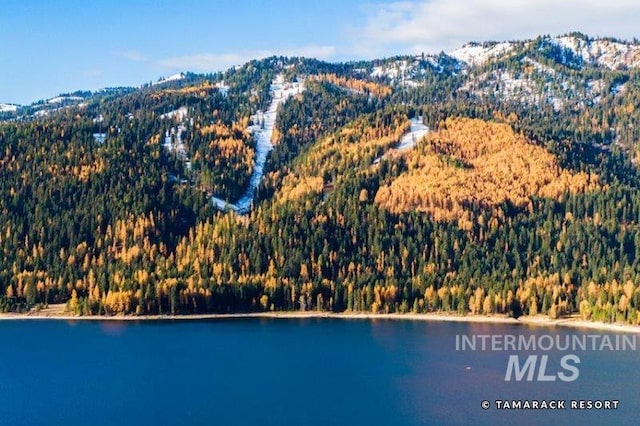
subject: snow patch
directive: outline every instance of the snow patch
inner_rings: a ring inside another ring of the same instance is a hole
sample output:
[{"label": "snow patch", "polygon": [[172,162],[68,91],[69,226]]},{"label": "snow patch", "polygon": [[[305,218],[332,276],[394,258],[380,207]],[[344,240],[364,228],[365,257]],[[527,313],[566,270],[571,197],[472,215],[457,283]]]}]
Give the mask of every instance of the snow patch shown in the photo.
[{"label": "snow patch", "polygon": [[624,83],[618,83],[611,88],[611,92],[615,95],[626,92],[627,88],[627,84],[626,82]]},{"label": "snow patch", "polygon": [[401,151],[409,150],[415,147],[416,143],[422,139],[429,131],[429,127],[423,123],[423,117],[416,117],[411,119],[411,124],[410,128],[408,132],[404,134],[396,148]]},{"label": "snow patch", "polygon": [[565,104],[564,94],[572,90],[566,82],[562,82],[558,85],[554,82],[547,82],[541,87],[535,82],[530,79],[523,73],[516,75],[512,72],[503,70],[484,73],[469,81],[462,87],[458,90],[470,92],[477,96],[495,97],[499,99],[511,100],[534,105],[544,102],[553,106],[555,110],[559,110],[563,108]]},{"label": "snow patch", "polygon": [[85,99],[84,98],[76,96],[59,96],[46,100],[47,104],[60,104],[64,102],[77,102],[82,101]]},{"label": "snow patch", "polygon": [[176,127],[172,127],[171,129],[166,131],[163,145],[166,150],[170,152],[174,153],[185,162],[189,162],[189,159],[187,157],[186,147],[182,138],[182,134],[187,130],[186,126],[183,124],[181,124]]},{"label": "snow patch", "polygon": [[174,81],[178,81],[183,80],[186,76],[184,73],[180,72],[181,73],[174,74],[170,76],[165,78],[161,78],[161,79],[154,83],[151,84],[153,85],[158,85]]},{"label": "snow patch", "polygon": [[271,140],[279,106],[292,96],[296,95],[303,92],[305,88],[303,82],[284,82],[284,78],[282,74],[278,74],[272,81],[270,88],[272,99],[266,111],[257,111],[251,118],[253,125],[248,128],[253,133],[255,141],[255,154],[253,171],[249,185],[245,192],[235,204],[229,202],[214,196],[211,197],[212,204],[217,208],[223,210],[233,210],[241,214],[248,212],[251,208],[256,190],[261,181],[264,174],[264,169],[268,153],[274,148]]},{"label": "snow patch", "polygon": [[631,68],[640,67],[640,45],[623,43],[607,40],[586,40],[582,38],[573,36],[556,37],[552,41],[559,46],[572,51],[575,54],[581,57],[586,62],[599,65],[604,66],[610,69],[617,69],[621,67],[629,67]]},{"label": "snow patch", "polygon": [[406,72],[410,67],[406,60],[398,61],[382,66],[378,66],[374,67],[371,73],[371,77],[386,77],[391,79],[395,79],[399,77],[404,76]]},{"label": "snow patch", "polygon": [[596,104],[600,97],[602,93],[605,85],[604,80],[600,79],[592,80],[588,81],[586,85],[586,89],[587,95],[593,99]]},{"label": "snow patch", "polygon": [[102,144],[106,141],[106,137],[107,137],[106,133],[93,133],[93,136],[96,143]]},{"label": "snow patch", "polygon": [[532,59],[528,57],[524,57],[522,61],[523,62],[533,66],[534,69],[539,73],[548,75],[553,76],[556,74],[556,71],[552,68],[548,66],[544,65],[539,62]]},{"label": "snow patch", "polygon": [[168,112],[164,114],[160,115],[160,119],[171,119],[175,118],[179,121],[180,121],[184,120],[188,113],[188,110],[186,106],[184,106],[175,110]]},{"label": "snow patch", "polygon": [[486,46],[476,43],[469,43],[447,54],[460,61],[472,66],[477,66],[482,65],[491,59],[504,54],[510,51],[515,47],[515,43],[503,42]]},{"label": "snow patch", "polygon": [[[426,69],[422,68],[420,62],[421,57],[416,57],[411,60],[404,59],[390,62],[380,65],[374,67],[369,75],[373,78],[385,78],[389,80],[391,84],[399,85],[405,87],[416,87],[421,86],[423,82],[421,77],[425,75]],[[433,57],[429,57],[424,59],[435,69],[439,72],[442,72],[442,68]]]},{"label": "snow patch", "polygon": [[222,95],[222,96],[226,97],[231,86],[225,85],[224,81],[223,81],[215,83],[215,86]]},{"label": "snow patch", "polygon": [[17,111],[18,107],[17,105],[12,104],[8,104],[0,103],[0,113],[5,112],[13,112]]},{"label": "snow patch", "polygon": [[386,154],[394,150],[403,152],[414,148],[417,142],[419,142],[429,131],[429,127],[423,123],[423,117],[420,116],[412,118],[410,128],[401,138],[397,145],[386,153],[374,160],[373,164],[378,164]]},{"label": "snow patch", "polygon": [[[178,109],[162,115],[172,114],[168,117],[175,117],[181,122],[176,126],[166,130],[164,140],[162,146],[170,153],[175,154],[177,158],[183,162],[187,171],[190,172],[192,169],[192,163],[188,155],[186,146],[183,139],[183,135],[187,130],[186,120],[188,111],[186,107],[182,107]],[[179,179],[175,176],[170,176],[170,180],[182,183],[187,183],[187,179]],[[127,116],[130,120],[134,118],[130,112]],[[193,127],[193,117],[188,123]]]}]

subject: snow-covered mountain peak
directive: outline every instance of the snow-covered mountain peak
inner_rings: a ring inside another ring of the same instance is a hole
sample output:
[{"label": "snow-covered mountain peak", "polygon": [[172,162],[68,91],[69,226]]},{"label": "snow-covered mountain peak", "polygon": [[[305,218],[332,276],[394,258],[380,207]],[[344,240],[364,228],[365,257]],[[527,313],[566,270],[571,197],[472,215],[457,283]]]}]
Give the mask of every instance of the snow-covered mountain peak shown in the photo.
[{"label": "snow-covered mountain peak", "polygon": [[[446,73],[455,74],[460,71],[464,64],[460,64],[458,60],[445,54],[435,55],[422,55],[407,56],[375,61],[370,71],[369,76],[376,79],[386,79],[388,84],[406,87],[414,87],[424,84],[424,76],[429,72],[434,72],[439,74]],[[358,70],[359,73],[364,70]]]},{"label": "snow-covered mountain peak", "polygon": [[156,85],[170,82],[183,80],[186,76],[186,74],[182,72],[181,72],[169,76],[165,78],[162,78],[152,85]]},{"label": "snow-covered mountain peak", "polygon": [[448,53],[448,55],[460,61],[472,66],[478,66],[482,65],[491,59],[501,56],[513,50],[516,44],[511,42],[487,43],[482,44],[473,42],[464,45],[457,49]]},{"label": "snow-covered mountain peak", "polygon": [[46,102],[48,104],[58,104],[74,102],[80,102],[84,100],[84,98],[79,96],[63,95],[61,95],[56,97],[48,99]]},{"label": "snow-covered mountain peak", "polygon": [[627,67],[631,68],[640,67],[640,45],[607,39],[591,39],[574,35],[567,35],[556,37],[552,39],[557,45],[571,51],[576,55],[581,57],[585,63],[590,63],[606,67],[610,69],[617,69],[621,67]]},{"label": "snow-covered mountain peak", "polygon": [[0,103],[0,113],[5,112],[15,112],[18,108],[18,106],[13,104],[10,104]]}]

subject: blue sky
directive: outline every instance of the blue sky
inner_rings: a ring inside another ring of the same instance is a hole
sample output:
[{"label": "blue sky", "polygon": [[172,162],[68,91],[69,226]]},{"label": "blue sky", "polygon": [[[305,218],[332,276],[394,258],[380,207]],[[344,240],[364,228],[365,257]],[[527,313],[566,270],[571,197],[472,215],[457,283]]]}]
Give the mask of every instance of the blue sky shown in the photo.
[{"label": "blue sky", "polygon": [[472,40],[513,39],[530,37],[540,34],[559,34],[577,30],[594,35],[614,36],[629,39],[640,36],[635,18],[640,15],[640,4],[635,0],[443,0],[310,0],[217,0],[213,1],[115,0],[5,0],[0,7],[0,102],[27,103],[70,91],[121,85],[137,85],[182,71],[217,71],[253,58],[275,54],[312,56],[331,61],[389,56],[393,54],[446,51]]}]

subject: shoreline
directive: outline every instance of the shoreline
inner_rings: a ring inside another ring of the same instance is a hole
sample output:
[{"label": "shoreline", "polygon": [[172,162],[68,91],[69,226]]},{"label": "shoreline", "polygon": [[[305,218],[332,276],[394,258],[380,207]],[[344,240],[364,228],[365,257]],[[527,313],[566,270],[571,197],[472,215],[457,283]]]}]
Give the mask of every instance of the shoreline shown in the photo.
[{"label": "shoreline", "polygon": [[134,315],[98,316],[77,316],[71,315],[64,311],[64,306],[52,305],[39,311],[23,313],[0,313],[0,321],[25,320],[91,321],[138,321],[142,322],[151,321],[192,321],[203,320],[260,318],[275,319],[314,319],[375,320],[431,321],[446,322],[460,322],[482,324],[500,324],[545,327],[564,327],[628,333],[640,333],[640,326],[615,323],[604,323],[582,320],[575,316],[553,320],[543,316],[524,316],[517,318],[496,315],[492,316],[476,315],[460,315],[443,313],[407,314],[394,313],[378,314],[359,312],[336,313],[311,311],[301,312],[292,311],[218,314],[157,315],[133,316]]}]

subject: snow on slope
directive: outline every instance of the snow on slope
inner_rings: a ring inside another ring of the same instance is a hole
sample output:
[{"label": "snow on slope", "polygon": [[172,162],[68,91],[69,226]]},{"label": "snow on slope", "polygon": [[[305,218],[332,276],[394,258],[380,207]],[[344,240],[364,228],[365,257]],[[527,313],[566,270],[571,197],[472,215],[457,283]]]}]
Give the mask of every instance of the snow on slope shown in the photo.
[{"label": "snow on slope", "polygon": [[164,114],[160,115],[159,119],[171,119],[175,117],[176,118],[180,121],[184,120],[188,113],[188,111],[187,107],[183,106],[175,110],[173,110]]},{"label": "snow on slope", "polygon": [[406,60],[400,60],[392,63],[374,67],[371,73],[371,77],[386,77],[392,79],[402,78],[407,75],[408,71],[412,69],[412,65]]},{"label": "snow on slope", "polygon": [[230,203],[215,196],[211,197],[212,204],[219,209],[224,210],[231,209],[239,213],[245,213],[250,210],[256,190],[261,181],[264,174],[264,168],[268,154],[273,148],[271,140],[276,119],[278,107],[282,104],[290,97],[301,93],[304,89],[304,84],[299,82],[284,83],[284,77],[280,74],[273,79],[270,89],[272,99],[267,111],[258,111],[250,118],[254,124],[248,128],[253,134],[256,142],[253,174],[251,176],[249,185],[245,192],[235,204]]},{"label": "snow on slope", "polygon": [[47,104],[60,104],[64,102],[78,102],[84,100],[84,98],[77,96],[68,96],[64,95],[66,96],[59,96],[46,100]]},{"label": "snow on slope", "polygon": [[429,127],[423,123],[423,117],[420,116],[412,118],[410,128],[401,138],[397,145],[389,150],[381,156],[374,160],[373,164],[377,164],[385,157],[394,151],[407,151],[414,148],[417,142],[419,142],[429,131]]},{"label": "snow on slope", "polygon": [[0,113],[5,112],[13,112],[17,111],[18,107],[17,105],[0,103]]},{"label": "snow on slope", "polygon": [[[449,69],[454,74],[459,71],[459,64],[449,64],[441,62],[444,57],[432,55],[417,55],[411,58],[385,61],[379,65],[374,66],[369,75],[373,78],[387,78],[390,85],[398,85],[406,87],[416,87],[424,84],[424,77],[429,68],[437,73],[442,73]],[[356,72],[363,72],[363,69],[357,69]]]},{"label": "snow on slope", "polygon": [[485,47],[483,45],[476,43],[470,43],[448,53],[448,55],[469,65],[476,66],[482,65],[492,58],[495,58],[509,52],[515,47],[515,43],[505,42],[501,42]]},{"label": "snow on slope", "polygon": [[185,161],[189,161],[187,154],[186,147],[182,138],[183,133],[188,129],[183,123],[180,123],[177,128],[173,127],[169,130],[166,131],[163,145],[166,150],[170,152],[175,152],[178,156],[180,158]]},{"label": "snow on slope", "polygon": [[417,59],[413,61],[405,60],[399,60],[379,66],[375,66],[370,74],[371,77],[376,78],[388,78],[391,84],[396,84],[408,87],[415,87],[420,85],[420,82],[415,81],[415,77],[421,77],[426,73],[425,69],[420,69],[419,62]]},{"label": "snow on slope", "polygon": [[571,51],[582,58],[585,62],[604,66],[610,69],[615,69],[621,66],[634,67],[640,67],[640,45],[617,42],[609,40],[586,40],[582,38],[574,36],[563,36],[552,39],[556,44]]},{"label": "snow on slope", "polygon": [[611,88],[611,92],[615,95],[619,95],[617,94],[624,93],[627,89],[627,83],[617,83]]},{"label": "snow on slope", "polygon": [[527,104],[537,104],[541,102],[552,105],[554,109],[559,110],[563,108],[565,104],[565,95],[567,91],[571,91],[568,85],[564,82],[557,83],[552,80],[542,83],[536,82],[527,75],[522,73],[517,75],[508,70],[497,70],[483,73],[470,80],[458,90],[468,92],[481,97],[496,97],[500,99],[516,101]]},{"label": "snow on slope", "polygon": [[[640,67],[640,45],[603,39],[590,39],[581,35],[571,35],[556,37],[545,37],[541,40],[518,43],[479,44],[474,42],[450,54],[471,66],[480,65],[492,60],[501,59],[515,52],[518,46],[524,47],[526,55],[520,61],[522,68],[507,67],[485,72],[468,69],[470,79],[459,89],[481,97],[492,97],[535,105],[545,104],[552,105],[557,111],[571,104],[581,108],[597,103],[610,94],[617,95],[626,89],[623,83],[606,88],[603,80],[578,81],[562,68],[553,68],[536,57],[536,53],[526,49],[536,48],[548,55],[547,47],[551,45],[560,49],[551,51],[554,56],[547,58],[565,65],[570,64],[570,68],[591,64],[604,68],[615,69],[621,67]],[[559,52],[561,56],[561,60],[556,56]],[[524,52],[518,48],[517,52]]]},{"label": "snow on slope", "polygon": [[154,83],[151,84],[153,85],[157,85],[165,83],[174,81],[178,81],[183,79],[187,76],[185,74],[181,72],[181,73],[174,74],[168,77],[161,79],[158,81]]},{"label": "snow on slope", "polygon": [[544,65],[539,62],[528,57],[523,57],[522,62],[526,63],[532,66],[538,73],[547,75],[552,76],[556,74],[556,71],[552,68],[548,66]]},{"label": "snow on slope", "polygon": [[411,119],[411,124],[410,128],[408,132],[404,134],[396,148],[401,151],[412,149],[418,141],[419,141],[429,132],[429,128],[423,123],[423,117],[415,117]]},{"label": "snow on slope", "polygon": [[230,86],[226,85],[223,80],[222,82],[219,82],[215,83],[215,86],[219,91],[222,95],[226,97],[230,88]]},{"label": "snow on slope", "polygon": [[[545,37],[546,40],[560,47],[571,51],[585,62],[614,69],[624,66],[632,68],[640,67],[640,45],[636,44],[602,39],[589,39],[581,36],[567,35],[555,37]],[[448,53],[448,55],[471,66],[480,66],[493,59],[504,56],[513,50],[519,44],[510,42],[486,43],[481,44],[476,42],[472,42]]]}]

